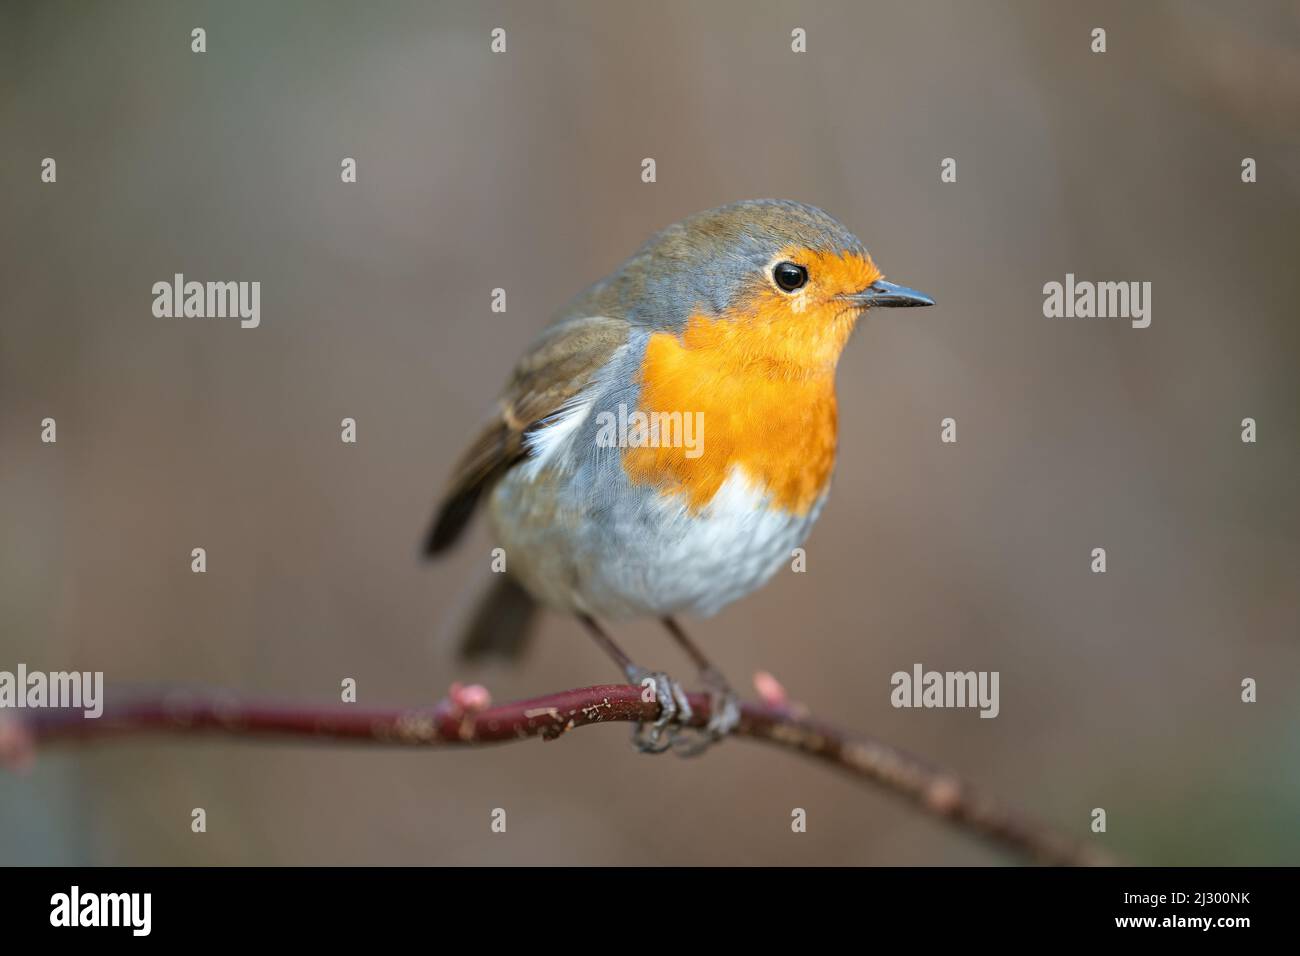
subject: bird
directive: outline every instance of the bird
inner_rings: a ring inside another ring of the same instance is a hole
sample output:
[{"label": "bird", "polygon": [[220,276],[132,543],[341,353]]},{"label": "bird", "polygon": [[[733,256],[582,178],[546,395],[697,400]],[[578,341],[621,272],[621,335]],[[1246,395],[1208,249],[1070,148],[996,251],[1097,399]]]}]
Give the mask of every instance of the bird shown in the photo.
[{"label": "bird", "polygon": [[[486,508],[506,564],[472,616],[460,648],[465,658],[519,654],[543,607],[575,616],[625,676],[660,705],[657,719],[633,728],[633,743],[643,752],[698,754],[732,731],[740,715],[735,692],[677,620],[681,615],[709,616],[768,582],[804,542],[827,500],[837,447],[836,364],[858,321],[875,308],[933,306],[930,296],[886,280],[862,243],[848,228],[818,207],[790,200],[759,199],[735,202],[692,215],[655,233],[632,256],[565,306],[518,362],[488,419],[453,469],[423,543],[429,558],[449,551],[479,509]],[[692,729],[690,703],[679,681],[631,661],[602,622],[657,617],[693,663],[711,698],[707,727]]]}]

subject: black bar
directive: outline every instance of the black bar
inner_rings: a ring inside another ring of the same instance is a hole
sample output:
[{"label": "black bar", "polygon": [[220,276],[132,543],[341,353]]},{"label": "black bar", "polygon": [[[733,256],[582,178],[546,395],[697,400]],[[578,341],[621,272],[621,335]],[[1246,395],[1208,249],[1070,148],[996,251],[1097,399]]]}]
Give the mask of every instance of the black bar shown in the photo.
[{"label": "black bar", "polygon": [[34,937],[129,940],[143,921],[143,909],[125,910],[119,896],[120,927],[52,926],[71,912],[72,886],[77,888],[81,916],[100,911],[104,894],[149,894],[149,938],[168,941],[247,942],[256,936],[291,935],[296,942],[336,942],[355,933],[412,935],[439,950],[465,932],[495,949],[503,934],[533,927],[535,950],[561,939],[539,931],[535,918],[568,930],[636,932],[637,925],[691,942],[697,918],[726,921],[739,936],[786,927],[797,932],[842,922],[845,931],[863,933],[862,940],[921,931],[917,942],[948,938],[976,941],[1105,938],[1177,944],[1201,938],[1229,944],[1262,932],[1270,936],[1286,931],[1296,882],[1294,869],[1162,868],[1038,869],[1008,868],[791,869],[649,869],[189,868],[185,869],[15,868],[1,870],[3,924],[6,943]]}]

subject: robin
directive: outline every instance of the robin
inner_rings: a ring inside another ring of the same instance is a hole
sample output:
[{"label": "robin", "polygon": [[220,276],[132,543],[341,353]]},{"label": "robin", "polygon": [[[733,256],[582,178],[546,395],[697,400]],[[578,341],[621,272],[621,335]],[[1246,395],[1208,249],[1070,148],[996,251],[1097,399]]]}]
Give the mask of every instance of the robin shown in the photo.
[{"label": "robin", "polygon": [[[735,694],[677,622],[679,614],[710,615],[767,582],[805,539],[827,498],[837,443],[836,362],[859,318],[871,308],[931,306],[931,298],[885,280],[858,238],[819,208],[792,201],[741,201],[695,215],[656,234],[616,271],[575,298],[519,361],[491,418],[457,464],[426,539],[426,554],[441,554],[455,542],[481,502],[486,502],[507,566],[474,615],[461,648],[466,657],[519,652],[542,605],[576,615],[625,676],[660,704],[658,720],[633,732],[639,750],[696,753],[727,734],[739,717]],[[710,719],[703,732],[689,733],[690,704],[677,681],[634,664],[597,621],[657,616],[696,666],[711,696]]]}]

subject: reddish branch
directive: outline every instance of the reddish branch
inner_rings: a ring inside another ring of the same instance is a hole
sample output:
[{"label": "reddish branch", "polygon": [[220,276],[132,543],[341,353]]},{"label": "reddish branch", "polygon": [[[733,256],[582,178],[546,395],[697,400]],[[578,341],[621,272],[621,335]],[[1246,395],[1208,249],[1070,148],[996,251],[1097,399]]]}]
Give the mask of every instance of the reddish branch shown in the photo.
[{"label": "reddish branch", "polygon": [[[111,694],[100,719],[86,719],[79,710],[10,711],[6,723],[0,725],[0,761],[20,765],[35,745],[86,742],[143,733],[218,734],[235,737],[281,737],[411,746],[466,746],[506,742],[536,736],[552,740],[574,728],[598,723],[649,721],[658,716],[658,703],[641,701],[641,688],[628,685],[600,685],[491,707],[480,688],[453,688],[453,697],[429,708],[369,708],[340,704],[326,708],[252,701],[217,692],[167,691],[113,703]],[[1086,848],[979,796],[958,778],[894,747],[811,720],[770,693],[766,703],[745,702],[735,735],[774,743],[822,760],[901,795],[927,811],[1035,861],[1048,864],[1093,865],[1109,862],[1104,853]],[[705,725],[711,705],[706,695],[690,695],[694,726]]]}]

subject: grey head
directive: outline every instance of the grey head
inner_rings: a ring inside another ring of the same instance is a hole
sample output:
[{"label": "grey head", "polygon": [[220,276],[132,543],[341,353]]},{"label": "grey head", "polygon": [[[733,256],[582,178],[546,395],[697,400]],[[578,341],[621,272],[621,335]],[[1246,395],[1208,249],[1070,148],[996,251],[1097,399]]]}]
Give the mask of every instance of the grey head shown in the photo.
[{"label": "grey head", "polygon": [[844,225],[816,206],[788,200],[761,199],[740,201],[695,214],[658,232],[608,277],[584,292],[564,311],[563,316],[602,315],[624,319],[636,327],[679,328],[691,314],[721,315],[740,294],[767,281],[766,273],[781,250],[795,245],[839,254],[850,252],[866,256],[862,243]]}]

